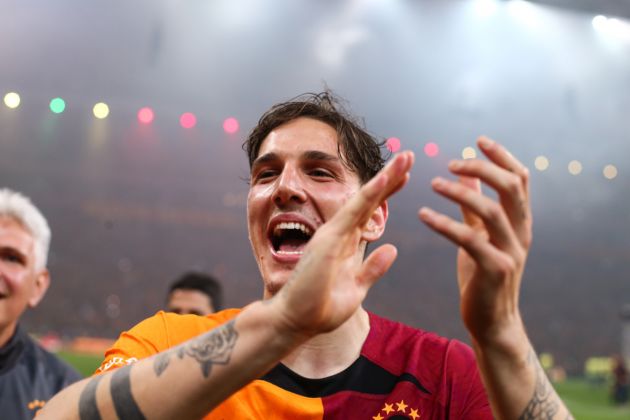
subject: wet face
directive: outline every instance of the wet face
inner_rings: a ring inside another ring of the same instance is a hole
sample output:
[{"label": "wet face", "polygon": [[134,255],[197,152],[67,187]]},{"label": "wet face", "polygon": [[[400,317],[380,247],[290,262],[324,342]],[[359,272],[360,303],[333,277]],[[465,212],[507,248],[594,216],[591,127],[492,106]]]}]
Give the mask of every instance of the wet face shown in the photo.
[{"label": "wet face", "polygon": [[[37,305],[47,289],[49,281],[47,270],[35,270],[35,243],[33,238],[27,230],[13,218],[0,216],[0,345],[5,343],[1,341],[9,338],[18,319],[27,307],[33,307]],[[9,337],[5,337],[6,333]]]},{"label": "wet face", "polygon": [[170,293],[166,311],[181,314],[193,314],[203,316],[213,313],[215,311],[210,298],[204,293],[197,290],[187,289],[175,289]]},{"label": "wet face", "polygon": [[266,137],[252,166],[250,190],[248,196],[248,225],[250,241],[265,285],[264,298],[271,297],[284,285],[301,256],[305,245],[319,227],[331,218],[350,196],[361,187],[358,176],[342,164],[337,151],[337,133],[332,127],[320,121],[308,118],[298,118],[275,129]]}]

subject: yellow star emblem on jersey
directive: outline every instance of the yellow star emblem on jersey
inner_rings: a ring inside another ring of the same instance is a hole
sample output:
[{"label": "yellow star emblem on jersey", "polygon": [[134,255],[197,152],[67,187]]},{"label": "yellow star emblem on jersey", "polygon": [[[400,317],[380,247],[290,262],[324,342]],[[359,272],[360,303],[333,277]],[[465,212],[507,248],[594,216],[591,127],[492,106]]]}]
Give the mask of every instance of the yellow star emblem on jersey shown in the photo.
[{"label": "yellow star emblem on jersey", "polygon": [[385,407],[381,410],[384,411],[388,416],[391,412],[395,411],[393,407],[393,403],[391,404],[389,404],[385,403]]},{"label": "yellow star emblem on jersey", "polygon": [[405,413],[408,406],[409,405],[405,404],[404,400],[399,401],[401,402],[396,403],[397,407],[397,410],[403,413]]},{"label": "yellow star emblem on jersey", "polygon": [[420,417],[420,416],[417,409],[411,409],[409,415],[413,420],[415,420]]},{"label": "yellow star emblem on jersey", "polygon": [[31,401],[28,405],[29,410],[33,410],[39,408],[43,408],[44,404],[45,406],[45,401],[36,399],[36,400]]},{"label": "yellow star emblem on jersey", "polygon": [[384,420],[384,417],[381,416],[379,412],[377,415],[372,417],[373,419],[374,420]]}]

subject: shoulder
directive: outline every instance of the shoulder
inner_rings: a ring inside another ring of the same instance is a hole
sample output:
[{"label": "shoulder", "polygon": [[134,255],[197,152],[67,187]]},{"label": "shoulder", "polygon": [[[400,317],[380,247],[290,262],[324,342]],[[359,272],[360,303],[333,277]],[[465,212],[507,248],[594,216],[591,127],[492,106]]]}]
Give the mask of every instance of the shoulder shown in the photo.
[{"label": "shoulder", "polygon": [[175,346],[202,333],[214,328],[237,316],[241,309],[228,309],[204,317],[193,315],[181,315],[160,311],[153,316],[142,321],[129,330],[122,333],[114,344],[105,354],[105,359],[97,371],[98,373],[122,366],[150,356]]},{"label": "shoulder", "polygon": [[59,390],[68,385],[82,378],[78,371],[57,356],[49,352],[37,343],[31,338],[27,336],[26,342],[25,363],[32,364],[42,374],[46,381],[51,383]]},{"label": "shoulder", "polygon": [[451,413],[457,413],[454,418],[488,418],[489,407],[477,366],[473,350],[467,345],[459,340],[446,338],[439,335],[370,314],[370,331],[362,354],[392,373],[398,375],[408,374],[414,377],[435,399],[442,407],[450,407]]},{"label": "shoulder", "polygon": [[140,322],[129,330],[122,333],[121,337],[127,335],[147,338],[153,340],[157,340],[156,344],[162,349],[174,346],[201,333],[216,327],[233,318],[240,312],[240,309],[227,309],[207,316],[187,315],[181,315],[169,312],[159,311],[155,315]]},{"label": "shoulder", "polygon": [[431,332],[416,328],[369,313],[370,319],[370,332],[364,346],[364,354],[371,359],[398,361],[406,360],[405,364],[411,366],[423,366],[430,365],[448,371],[455,367],[458,371],[476,368],[474,353],[470,347],[458,340],[443,337]]}]

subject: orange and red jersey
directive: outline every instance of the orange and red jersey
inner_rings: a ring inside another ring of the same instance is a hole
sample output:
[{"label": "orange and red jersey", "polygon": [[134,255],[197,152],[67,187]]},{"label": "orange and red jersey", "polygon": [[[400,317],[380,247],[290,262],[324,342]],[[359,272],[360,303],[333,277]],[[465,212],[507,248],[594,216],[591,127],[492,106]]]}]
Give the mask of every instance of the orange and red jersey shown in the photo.
[{"label": "orange and red jersey", "polygon": [[[206,419],[399,419],[493,419],[472,350],[458,340],[449,340],[430,333],[394,322],[370,313],[370,331],[357,360],[345,370],[328,378],[311,379],[300,376],[282,364],[238,391],[207,415]],[[106,357],[97,372],[107,371],[168,349],[209,330],[236,316],[240,310],[230,309],[204,317],[160,312],[123,333],[111,349],[106,352]]]}]

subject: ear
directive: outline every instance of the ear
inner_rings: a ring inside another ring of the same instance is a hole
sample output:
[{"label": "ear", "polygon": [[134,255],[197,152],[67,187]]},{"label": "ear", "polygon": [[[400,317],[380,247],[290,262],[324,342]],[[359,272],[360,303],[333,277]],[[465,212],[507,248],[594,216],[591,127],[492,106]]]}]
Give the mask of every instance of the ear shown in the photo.
[{"label": "ear", "polygon": [[379,206],[373,213],[363,231],[361,239],[369,243],[380,239],[384,232],[388,216],[388,205],[387,201],[383,201]]},{"label": "ear", "polygon": [[36,275],[32,290],[28,302],[28,307],[32,308],[36,307],[41,300],[45,294],[49,286],[50,282],[50,275],[48,269],[44,269],[37,273]]}]

